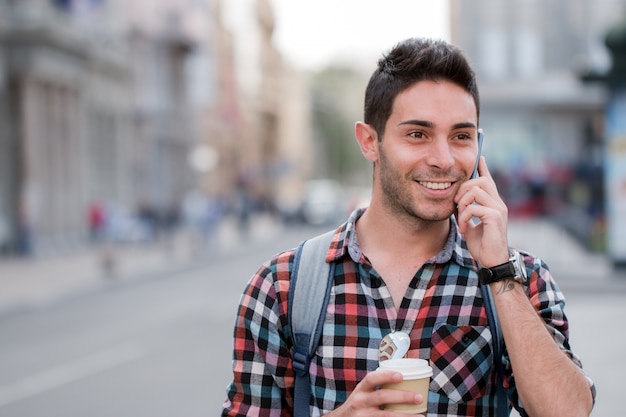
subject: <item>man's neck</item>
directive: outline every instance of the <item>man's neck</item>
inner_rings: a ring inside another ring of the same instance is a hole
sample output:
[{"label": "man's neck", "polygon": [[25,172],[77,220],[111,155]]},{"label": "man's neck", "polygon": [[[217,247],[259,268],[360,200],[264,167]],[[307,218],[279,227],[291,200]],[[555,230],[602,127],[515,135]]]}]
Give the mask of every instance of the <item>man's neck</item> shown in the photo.
[{"label": "man's neck", "polygon": [[446,243],[450,229],[450,220],[446,219],[438,222],[434,222],[394,215],[379,207],[373,206],[367,209],[356,225],[359,244],[364,253],[373,252],[388,252],[400,256],[408,256],[425,260],[439,253]]},{"label": "man's neck", "polygon": [[408,287],[419,269],[431,258],[437,255],[445,245],[450,227],[450,221],[430,222],[415,220],[410,222],[398,220],[400,216],[389,215],[374,207],[370,206],[356,223],[356,232],[360,247],[363,253],[369,260],[374,268],[378,272],[385,283],[395,307],[399,309]]}]

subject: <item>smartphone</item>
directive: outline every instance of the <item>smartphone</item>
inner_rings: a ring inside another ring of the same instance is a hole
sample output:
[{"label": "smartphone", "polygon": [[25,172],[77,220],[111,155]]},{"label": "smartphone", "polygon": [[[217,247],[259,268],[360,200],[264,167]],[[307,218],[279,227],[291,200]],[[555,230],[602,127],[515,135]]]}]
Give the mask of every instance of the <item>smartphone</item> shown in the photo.
[{"label": "smartphone", "polygon": [[482,151],[482,147],[484,134],[482,129],[478,129],[478,151],[477,155],[474,169],[470,179],[473,179],[478,177],[478,167],[480,158]]}]

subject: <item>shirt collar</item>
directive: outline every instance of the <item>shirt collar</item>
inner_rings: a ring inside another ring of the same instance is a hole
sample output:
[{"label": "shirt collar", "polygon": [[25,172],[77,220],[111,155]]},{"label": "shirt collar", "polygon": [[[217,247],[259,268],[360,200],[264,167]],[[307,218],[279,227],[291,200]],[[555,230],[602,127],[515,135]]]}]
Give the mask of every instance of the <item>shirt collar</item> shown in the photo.
[{"label": "shirt collar", "polygon": [[[356,230],[356,222],[362,215],[367,208],[359,208],[352,212],[346,223],[339,227],[336,232],[328,252],[327,257],[327,262],[338,261],[343,257],[347,255],[355,262],[360,262],[362,257],[362,251],[359,245]],[[458,231],[457,221],[452,215],[450,218],[450,231],[446,242],[441,251],[430,260],[431,263],[442,264],[452,261],[464,267],[473,268],[475,264],[471,256],[467,247],[467,243],[464,238]]]}]

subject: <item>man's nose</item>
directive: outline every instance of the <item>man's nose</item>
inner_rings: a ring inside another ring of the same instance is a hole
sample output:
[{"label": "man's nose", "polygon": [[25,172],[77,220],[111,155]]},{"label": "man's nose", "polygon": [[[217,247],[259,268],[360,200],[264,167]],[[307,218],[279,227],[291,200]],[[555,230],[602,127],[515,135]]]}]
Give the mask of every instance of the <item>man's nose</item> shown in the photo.
[{"label": "man's nose", "polygon": [[454,158],[452,152],[451,146],[447,140],[439,139],[435,139],[431,144],[428,150],[429,153],[426,160],[429,165],[444,170],[449,168],[454,165]]}]

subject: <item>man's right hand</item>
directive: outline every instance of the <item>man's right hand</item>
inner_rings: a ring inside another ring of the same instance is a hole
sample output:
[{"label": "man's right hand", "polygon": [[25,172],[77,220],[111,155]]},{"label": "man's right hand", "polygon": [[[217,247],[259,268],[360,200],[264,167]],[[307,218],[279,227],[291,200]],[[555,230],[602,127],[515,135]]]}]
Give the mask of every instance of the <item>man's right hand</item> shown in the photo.
[{"label": "man's right hand", "polygon": [[409,404],[420,404],[425,400],[422,395],[406,391],[387,389],[378,389],[378,387],[387,384],[401,382],[403,378],[401,373],[392,371],[376,371],[368,374],[356,387],[354,391],[350,394],[345,403],[332,412],[324,416],[329,417],[340,417],[344,416],[348,417],[395,416],[406,416],[406,414],[402,414],[391,411],[386,411],[382,409],[383,405],[400,403]]}]

